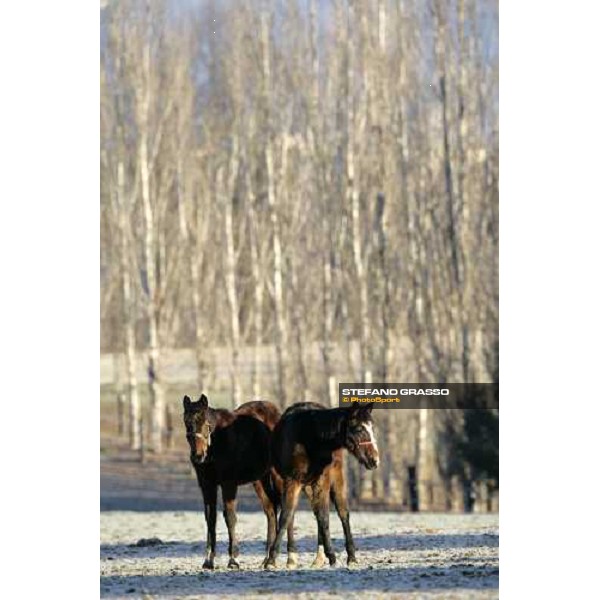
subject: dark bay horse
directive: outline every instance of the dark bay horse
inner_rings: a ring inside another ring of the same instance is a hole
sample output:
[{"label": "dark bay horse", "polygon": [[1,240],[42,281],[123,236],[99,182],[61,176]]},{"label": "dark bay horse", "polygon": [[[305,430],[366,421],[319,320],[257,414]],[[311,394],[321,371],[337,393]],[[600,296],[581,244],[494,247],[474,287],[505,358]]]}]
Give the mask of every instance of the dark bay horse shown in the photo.
[{"label": "dark bay horse", "polygon": [[[325,467],[318,483],[319,487],[319,497],[330,498],[334,505],[343,527],[348,565],[356,564],[356,550],[350,526],[346,484],[345,480],[343,455],[344,450],[340,448],[332,452],[332,462]],[[286,410],[284,414],[289,415],[299,411],[314,410],[325,410],[326,406],[313,402],[301,402],[293,405]],[[326,557],[324,551],[324,545],[320,526],[318,526],[318,546],[316,556],[311,566],[320,567],[324,565]],[[288,567],[294,565],[296,559],[294,539],[290,545],[289,530],[293,530],[293,517],[292,526],[288,528]],[[313,484],[306,484],[303,489],[312,505],[313,489]],[[283,491],[283,480],[278,476],[277,488],[280,495]],[[290,554],[290,546],[292,546],[292,554]]]},{"label": "dark bay horse", "polygon": [[[334,450],[332,463],[325,468],[319,482],[319,492],[331,499],[343,526],[348,560],[349,565],[356,564],[355,547],[350,527],[343,459],[343,449]],[[287,568],[297,568],[298,553],[294,533],[294,520],[292,516],[287,528]],[[321,404],[312,402],[295,403],[285,411],[284,416],[295,412],[307,410],[326,410],[325,406]],[[281,508],[284,485],[284,480],[273,467],[271,473],[277,496],[277,508]],[[311,566],[320,568],[325,562],[325,556],[321,530],[319,527],[317,554]],[[312,505],[313,485],[306,484],[303,489]],[[275,536],[267,542],[267,553]]]},{"label": "dark bay horse", "polygon": [[342,479],[341,486],[331,475],[337,475],[341,449],[346,448],[368,469],[375,469],[379,463],[379,454],[374,434],[371,414],[374,404],[329,409],[310,403],[300,403],[289,408],[282,416],[273,432],[272,447],[273,466],[283,481],[282,507],[276,537],[269,550],[265,568],[274,568],[284,532],[293,520],[300,492],[304,488],[308,490],[312,508],[318,523],[319,546],[322,546],[331,566],[336,563],[336,557],[331,544],[329,528],[329,500],[331,492],[338,502],[336,507],[343,525],[349,562],[355,561],[353,544],[344,492]]},{"label": "dark bay horse", "polygon": [[[343,449],[334,451],[332,464],[326,467],[320,480],[320,488],[324,494],[331,498],[344,528],[345,541],[349,565],[357,562],[355,555],[355,548],[350,528],[343,460]],[[259,401],[253,401],[242,405],[234,412],[238,414],[246,414],[260,419],[273,432],[281,416],[279,409],[269,402]],[[287,528],[287,568],[297,568],[298,555],[294,532],[294,521],[292,517]],[[283,479],[272,467],[271,476],[276,495],[275,508],[276,513],[280,508],[284,485]],[[294,405],[286,410],[285,414],[303,410],[326,410],[324,405],[312,402],[303,402]],[[275,538],[276,530],[276,518],[272,518],[268,513],[267,554]],[[325,561],[324,548],[321,535],[319,535],[317,554],[311,566],[316,567],[322,566]],[[306,485],[303,489],[310,501],[312,497],[312,486]],[[261,497],[263,491],[259,489],[256,493]],[[269,503],[262,498],[263,507]],[[270,511],[270,507],[266,507],[264,512]]]},{"label": "dark bay horse", "polygon": [[223,514],[228,529],[229,541],[229,568],[239,568],[238,560],[239,548],[235,530],[236,520],[236,494],[239,485],[252,482],[268,520],[267,548],[271,545],[276,533],[277,496],[271,480],[271,455],[270,446],[272,431],[279,418],[279,409],[269,402],[256,401],[245,403],[234,411],[209,408],[207,397],[203,394],[196,403],[186,395],[183,400],[186,435],[190,448],[190,459],[203,495],[205,517],[207,525],[207,554],[202,568],[214,569],[216,542],[216,519],[217,487],[221,486],[224,510]]}]

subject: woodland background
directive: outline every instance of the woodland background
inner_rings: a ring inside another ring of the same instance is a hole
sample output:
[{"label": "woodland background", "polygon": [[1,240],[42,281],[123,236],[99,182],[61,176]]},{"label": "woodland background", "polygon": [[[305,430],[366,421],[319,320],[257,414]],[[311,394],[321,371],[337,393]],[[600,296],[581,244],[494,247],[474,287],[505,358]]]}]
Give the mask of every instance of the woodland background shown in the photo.
[{"label": "woodland background", "polygon": [[[498,9],[495,0],[306,0],[218,1],[114,0],[105,3],[101,15],[101,382],[103,459],[130,451],[131,461],[187,461],[179,413],[183,392],[197,397],[204,390],[213,405],[231,407],[258,396],[284,406],[305,399],[337,404],[337,381],[498,382]],[[377,435],[385,455],[380,470],[367,473],[349,459],[347,469],[354,503],[400,506],[412,509],[496,510],[498,482],[498,411],[376,410]]]}]

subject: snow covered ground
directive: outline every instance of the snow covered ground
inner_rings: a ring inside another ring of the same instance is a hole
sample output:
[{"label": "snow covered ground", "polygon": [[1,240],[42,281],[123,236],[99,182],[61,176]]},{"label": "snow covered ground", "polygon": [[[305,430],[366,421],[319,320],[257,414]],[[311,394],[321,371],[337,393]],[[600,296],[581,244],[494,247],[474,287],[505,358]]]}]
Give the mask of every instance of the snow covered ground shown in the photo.
[{"label": "snow covered ground", "polygon": [[[201,567],[204,556],[205,527],[203,514],[198,512],[101,512],[101,598],[202,598],[229,599],[241,596],[266,600],[297,598],[321,600],[338,596],[347,599],[394,598],[497,598],[499,574],[498,555],[498,515],[422,514],[356,512],[350,516],[357,547],[358,567],[347,569],[341,525],[335,513],[331,514],[332,539],[338,556],[337,566],[318,569],[310,568],[316,546],[316,523],[311,512],[299,511],[296,516],[296,528],[299,551],[299,569],[287,571],[285,545],[275,572],[261,570],[266,532],[266,519],[261,512],[239,512],[237,526],[240,543],[240,571],[227,570],[227,532],[222,516],[218,518],[217,569],[205,572]],[[140,539],[158,538],[153,545],[135,546]]]}]

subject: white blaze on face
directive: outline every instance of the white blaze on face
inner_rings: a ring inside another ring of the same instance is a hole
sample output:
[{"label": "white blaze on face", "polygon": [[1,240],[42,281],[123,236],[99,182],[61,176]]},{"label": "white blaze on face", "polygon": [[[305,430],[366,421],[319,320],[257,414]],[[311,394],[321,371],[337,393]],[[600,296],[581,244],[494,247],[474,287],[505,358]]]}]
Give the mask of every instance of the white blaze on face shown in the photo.
[{"label": "white blaze on face", "polygon": [[375,438],[373,427],[373,422],[368,422],[363,424],[363,427],[368,434],[368,438],[372,446],[375,453],[376,457],[377,464],[379,464],[379,454],[378,449],[377,442]]}]

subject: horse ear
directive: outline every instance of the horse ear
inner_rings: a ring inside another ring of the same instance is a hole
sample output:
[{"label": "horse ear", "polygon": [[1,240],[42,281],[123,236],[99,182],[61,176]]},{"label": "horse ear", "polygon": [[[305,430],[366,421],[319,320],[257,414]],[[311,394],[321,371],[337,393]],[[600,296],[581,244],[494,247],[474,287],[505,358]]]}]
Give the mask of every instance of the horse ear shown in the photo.
[{"label": "horse ear", "polygon": [[357,403],[352,403],[346,410],[346,411],[345,415],[347,419],[353,419],[353,420],[359,415],[359,411],[362,409],[361,405]]},{"label": "horse ear", "polygon": [[202,394],[198,401],[201,408],[207,408],[208,406],[208,399],[206,395],[204,394]]},{"label": "horse ear", "polygon": [[357,418],[362,421],[363,420],[368,420],[370,417],[372,411],[375,406],[375,402],[372,402],[365,405],[358,405],[356,413]]},{"label": "horse ear", "polygon": [[185,395],[183,399],[183,405],[185,410],[188,410],[191,406],[191,400],[189,396]]},{"label": "horse ear", "polygon": [[366,414],[370,415],[376,403],[374,402],[372,402],[363,407],[363,408]]}]

